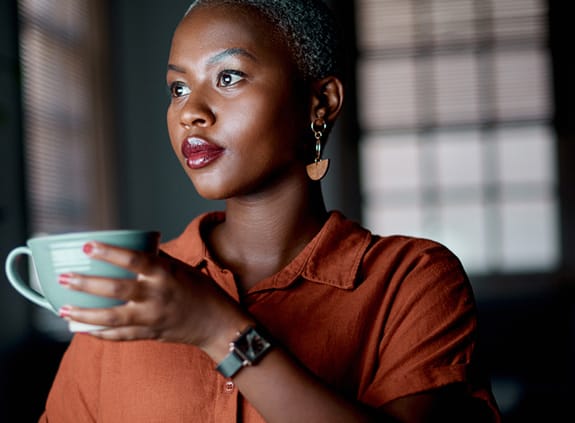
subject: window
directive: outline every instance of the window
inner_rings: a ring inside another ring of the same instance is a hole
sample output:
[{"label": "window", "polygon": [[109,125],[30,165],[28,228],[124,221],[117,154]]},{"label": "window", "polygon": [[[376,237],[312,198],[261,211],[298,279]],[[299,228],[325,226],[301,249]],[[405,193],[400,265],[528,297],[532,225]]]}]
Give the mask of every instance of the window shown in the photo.
[{"label": "window", "polygon": [[35,233],[50,233],[97,228],[111,224],[113,217],[111,212],[110,171],[110,121],[105,113],[106,93],[105,69],[106,65],[105,34],[100,29],[102,25],[102,14],[97,1],[59,0],[19,0],[20,29],[20,47],[23,76],[24,137],[26,158],[27,187],[31,229]]},{"label": "window", "polygon": [[555,140],[550,121],[552,103],[545,2],[541,0],[361,0],[357,2],[359,119],[363,134],[360,142],[361,178],[364,223],[374,231],[385,234],[400,233],[431,238],[444,243],[460,257],[470,274],[553,271],[558,264],[560,256]]},{"label": "window", "polygon": [[[22,74],[23,125],[26,183],[29,225],[32,235],[104,228],[114,224],[112,183],[111,124],[107,108],[107,65],[106,34],[99,29],[104,28],[102,2],[95,0],[19,0],[20,51]],[[69,336],[62,320],[43,309],[34,308],[35,326],[55,337]]]}]

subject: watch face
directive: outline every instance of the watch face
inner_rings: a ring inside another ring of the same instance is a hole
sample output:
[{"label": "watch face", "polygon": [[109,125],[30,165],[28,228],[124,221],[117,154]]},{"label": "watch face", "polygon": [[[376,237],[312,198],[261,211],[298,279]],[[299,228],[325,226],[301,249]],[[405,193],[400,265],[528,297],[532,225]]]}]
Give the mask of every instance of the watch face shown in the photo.
[{"label": "watch face", "polygon": [[250,364],[254,362],[272,345],[262,337],[255,329],[251,328],[235,341],[235,351],[240,355],[243,360],[247,360]]}]

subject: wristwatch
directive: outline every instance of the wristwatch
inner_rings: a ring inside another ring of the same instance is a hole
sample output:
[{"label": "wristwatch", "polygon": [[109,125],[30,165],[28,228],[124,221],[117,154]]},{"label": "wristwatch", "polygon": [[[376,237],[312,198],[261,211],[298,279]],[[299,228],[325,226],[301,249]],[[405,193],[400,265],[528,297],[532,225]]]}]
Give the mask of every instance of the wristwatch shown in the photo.
[{"label": "wristwatch", "polygon": [[218,364],[216,368],[224,377],[229,378],[233,376],[244,367],[255,364],[270,350],[272,346],[270,342],[264,338],[261,330],[249,325],[243,332],[239,333],[237,338],[230,343],[230,351],[226,357]]}]

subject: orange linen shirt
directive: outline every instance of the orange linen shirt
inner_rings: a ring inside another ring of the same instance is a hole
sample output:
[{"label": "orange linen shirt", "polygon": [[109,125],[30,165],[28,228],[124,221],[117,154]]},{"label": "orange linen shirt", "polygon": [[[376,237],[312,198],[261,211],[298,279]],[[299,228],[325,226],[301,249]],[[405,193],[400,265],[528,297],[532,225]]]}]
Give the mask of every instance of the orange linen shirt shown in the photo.
[{"label": "orange linen shirt", "polygon": [[[487,379],[474,379],[472,355],[476,340],[476,312],[472,289],[458,259],[446,247],[432,241],[400,236],[379,237],[333,211],[323,228],[292,262],[279,272],[261,281],[240,297],[232,274],[214,261],[201,238],[201,227],[225,219],[224,212],[214,212],[195,218],[179,237],[162,245],[164,252],[202,270],[239,302],[289,351],[315,375],[346,396],[375,408],[400,397],[458,382],[466,384],[470,396],[484,402],[491,410],[494,422],[500,419]],[[221,376],[215,369],[216,363],[195,346],[146,341],[116,342],[99,340],[86,334],[76,334],[65,354],[50,392],[41,422],[165,423],[178,422],[262,422],[260,415],[239,393],[232,381]]]}]

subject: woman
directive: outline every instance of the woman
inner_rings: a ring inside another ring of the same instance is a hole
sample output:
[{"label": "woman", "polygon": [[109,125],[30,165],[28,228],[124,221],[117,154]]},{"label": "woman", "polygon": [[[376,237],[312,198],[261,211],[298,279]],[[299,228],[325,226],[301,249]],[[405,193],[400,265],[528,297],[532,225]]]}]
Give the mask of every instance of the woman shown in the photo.
[{"label": "woman", "polygon": [[88,242],[84,250],[89,256],[127,268],[139,276],[136,280],[113,280],[73,274],[62,275],[60,282],[68,288],[127,300],[126,305],[101,310],[64,306],[59,313],[67,319],[110,327],[102,331],[76,335],[62,361],[40,421],[163,422],[284,422],[356,422],[499,421],[498,411],[485,378],[477,372],[475,360],[476,314],[471,288],[458,260],[445,247],[430,241],[405,237],[379,237],[324,206],[319,179],[327,172],[327,159],[321,158],[326,136],[342,109],[344,89],[336,55],[338,49],[331,17],[320,1],[202,0],[193,3],[173,35],[166,79],[172,96],[166,119],[172,146],[196,190],[207,199],[225,199],[225,210],[196,217],[179,237],[162,245],[159,257]]}]

